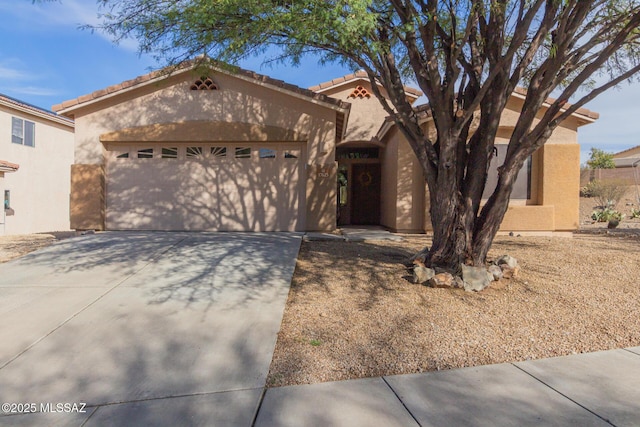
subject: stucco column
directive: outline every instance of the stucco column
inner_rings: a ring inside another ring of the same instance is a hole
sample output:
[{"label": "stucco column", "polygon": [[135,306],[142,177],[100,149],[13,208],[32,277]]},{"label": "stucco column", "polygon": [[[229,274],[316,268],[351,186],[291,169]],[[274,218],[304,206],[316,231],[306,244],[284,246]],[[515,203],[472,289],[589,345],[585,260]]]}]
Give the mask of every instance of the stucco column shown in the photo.
[{"label": "stucco column", "polygon": [[554,207],[554,230],[559,231],[569,231],[579,229],[579,195],[580,173],[580,148],[578,144],[553,144],[547,143],[542,148],[541,205]]}]

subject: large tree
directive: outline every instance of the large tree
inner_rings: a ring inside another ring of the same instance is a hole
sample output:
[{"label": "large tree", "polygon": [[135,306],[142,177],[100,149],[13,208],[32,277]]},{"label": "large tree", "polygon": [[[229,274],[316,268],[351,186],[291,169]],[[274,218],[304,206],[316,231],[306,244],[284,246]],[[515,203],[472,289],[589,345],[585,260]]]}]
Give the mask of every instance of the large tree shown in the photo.
[{"label": "large tree", "polygon": [[[276,58],[296,64],[307,54],[319,55],[321,61],[339,61],[365,70],[371,81],[379,82],[389,95],[386,99],[373,83],[375,94],[408,140],[423,169],[430,196],[430,215],[434,232],[432,247],[423,253],[427,264],[458,271],[460,264],[484,265],[486,256],[506,212],[514,181],[527,158],[545,143],[557,126],[596,96],[640,72],[640,0],[390,0],[101,0],[104,13],[102,28],[117,37],[135,37],[140,43],[141,52],[152,52],[165,63],[174,64],[200,54],[232,63],[246,56],[276,53]],[[526,89],[526,98],[509,142],[505,162],[499,167],[498,183],[484,206],[480,206],[501,115],[509,97],[519,85]],[[406,99],[403,84],[417,84],[427,97],[436,136],[430,135],[420,126],[418,115]],[[537,121],[537,115],[553,91],[556,98]]]}]

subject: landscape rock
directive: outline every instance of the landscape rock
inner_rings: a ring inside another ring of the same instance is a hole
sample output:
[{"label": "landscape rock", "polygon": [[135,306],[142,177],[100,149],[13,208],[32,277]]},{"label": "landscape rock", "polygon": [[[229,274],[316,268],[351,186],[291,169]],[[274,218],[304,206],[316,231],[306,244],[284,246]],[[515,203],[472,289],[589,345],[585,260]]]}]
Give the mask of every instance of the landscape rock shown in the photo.
[{"label": "landscape rock", "polygon": [[509,265],[504,264],[500,266],[502,270],[503,276],[503,278],[508,279],[515,278],[519,275],[520,267],[516,265],[513,269],[507,266]]},{"label": "landscape rock", "polygon": [[455,276],[453,286],[456,288],[464,289],[464,282],[462,278],[458,276]]},{"label": "landscape rock", "polygon": [[480,291],[486,288],[493,280],[493,275],[488,272],[484,267],[480,267],[468,266],[463,264],[461,265],[462,271],[462,277],[464,284],[464,289],[467,291]]},{"label": "landscape rock", "polygon": [[493,280],[496,281],[500,280],[503,276],[503,274],[502,270],[499,266],[495,265],[490,265],[488,268],[488,272],[493,275]]},{"label": "landscape rock", "polygon": [[433,276],[429,281],[431,287],[442,288],[452,288],[454,281],[454,276],[447,272],[439,273]]},{"label": "landscape rock", "polygon": [[413,279],[414,283],[418,284],[422,284],[427,282],[435,275],[435,271],[433,269],[425,267],[420,265],[416,265],[413,270]]},{"label": "landscape rock", "polygon": [[502,255],[496,260],[496,264],[501,267],[503,266],[501,265],[506,265],[510,268],[512,269],[518,266],[518,263],[516,259],[508,255]]}]

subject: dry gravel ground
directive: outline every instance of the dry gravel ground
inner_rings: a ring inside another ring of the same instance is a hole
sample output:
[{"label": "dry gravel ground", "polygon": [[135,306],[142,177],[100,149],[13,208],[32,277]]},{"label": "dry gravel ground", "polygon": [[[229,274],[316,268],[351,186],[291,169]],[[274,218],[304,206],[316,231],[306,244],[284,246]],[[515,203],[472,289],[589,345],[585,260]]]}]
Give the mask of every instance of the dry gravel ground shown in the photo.
[{"label": "dry gravel ground", "polygon": [[63,232],[39,233],[38,234],[18,235],[0,236],[0,263],[6,262],[47,246],[51,245],[55,241],[80,235],[81,232],[69,231]]},{"label": "dry gravel ground", "polygon": [[[427,236],[406,236],[403,242],[309,242],[302,245],[268,379],[270,387],[399,374],[534,359],[640,345],[640,220],[622,222],[619,232],[606,234],[606,224],[590,224],[589,231],[603,234],[577,234],[572,238],[552,237],[497,237],[489,257],[510,254],[518,259],[522,268],[518,279],[499,281],[481,293],[469,293],[456,289],[435,289],[411,283],[405,264],[410,256],[431,243]],[[594,208],[589,200],[583,200],[581,219]]]},{"label": "dry gravel ground", "polygon": [[56,240],[55,235],[45,234],[33,234],[31,235],[22,235],[0,236],[0,263],[6,262],[12,259],[25,255],[30,252],[34,251],[49,245]]}]

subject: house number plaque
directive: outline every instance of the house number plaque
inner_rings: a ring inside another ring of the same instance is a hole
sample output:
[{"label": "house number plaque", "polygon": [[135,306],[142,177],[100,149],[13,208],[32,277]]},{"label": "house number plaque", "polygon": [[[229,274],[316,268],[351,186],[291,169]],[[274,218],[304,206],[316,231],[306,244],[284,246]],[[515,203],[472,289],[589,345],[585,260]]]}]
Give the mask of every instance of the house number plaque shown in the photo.
[{"label": "house number plaque", "polygon": [[318,165],[316,169],[316,173],[318,177],[323,178],[328,178],[330,174],[330,168],[326,166],[320,166]]}]

